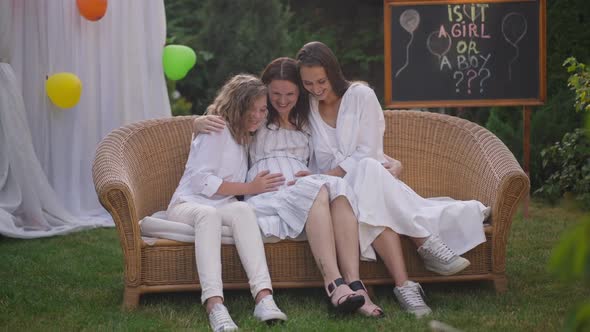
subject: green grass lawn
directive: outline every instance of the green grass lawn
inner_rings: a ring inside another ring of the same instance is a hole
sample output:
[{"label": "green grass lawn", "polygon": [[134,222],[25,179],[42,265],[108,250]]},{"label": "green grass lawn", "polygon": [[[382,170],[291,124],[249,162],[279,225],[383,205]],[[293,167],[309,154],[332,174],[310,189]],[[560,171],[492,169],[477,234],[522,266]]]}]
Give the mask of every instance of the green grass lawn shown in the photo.
[{"label": "green grass lawn", "polygon": [[[550,207],[536,203],[531,206],[531,218],[525,221],[519,216],[515,218],[509,240],[507,266],[509,289],[505,294],[497,295],[490,283],[481,282],[438,284],[426,284],[427,301],[435,313],[430,318],[419,320],[401,312],[393,296],[391,287],[377,287],[375,301],[383,307],[387,315],[384,319],[376,320],[355,315],[345,317],[337,316],[330,311],[323,290],[317,289],[276,291],[277,302],[290,318],[285,324],[268,327],[252,318],[253,303],[247,291],[226,291],[226,303],[235,321],[243,330],[342,331],[428,331],[428,320],[435,319],[466,331],[543,331],[560,330],[568,310],[577,303],[590,299],[590,289],[581,282],[573,283],[562,282],[547,272],[547,262],[552,249],[563,230],[577,222],[582,215],[566,207]],[[61,237],[33,240],[18,240],[0,237],[0,330],[12,331],[35,330],[208,330],[207,316],[199,303],[199,293],[193,292],[146,295],[142,297],[139,309],[133,312],[121,312],[123,263],[116,229],[98,229]]]}]

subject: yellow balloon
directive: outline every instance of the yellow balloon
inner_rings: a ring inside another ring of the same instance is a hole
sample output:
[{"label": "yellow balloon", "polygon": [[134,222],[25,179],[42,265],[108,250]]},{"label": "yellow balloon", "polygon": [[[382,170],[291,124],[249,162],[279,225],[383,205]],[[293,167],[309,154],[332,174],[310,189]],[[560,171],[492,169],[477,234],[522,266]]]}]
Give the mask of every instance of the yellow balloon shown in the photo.
[{"label": "yellow balloon", "polygon": [[82,84],[79,78],[74,74],[66,72],[52,74],[46,81],[46,85],[45,86],[47,95],[52,102],[57,106],[61,108],[70,108],[75,106],[79,101],[82,91]]}]

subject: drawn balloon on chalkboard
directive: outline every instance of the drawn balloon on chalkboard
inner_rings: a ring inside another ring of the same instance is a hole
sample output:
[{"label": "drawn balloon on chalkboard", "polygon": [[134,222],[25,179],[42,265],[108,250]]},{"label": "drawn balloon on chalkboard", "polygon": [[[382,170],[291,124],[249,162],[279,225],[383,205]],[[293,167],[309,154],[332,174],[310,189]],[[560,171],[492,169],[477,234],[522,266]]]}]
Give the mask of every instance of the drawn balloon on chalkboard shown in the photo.
[{"label": "drawn balloon on chalkboard", "polygon": [[527,21],[523,14],[512,12],[503,17],[502,24],[502,33],[504,38],[509,44],[515,48],[516,53],[515,55],[508,64],[509,80],[511,80],[512,72],[512,64],[516,61],[519,56],[519,48],[518,44],[526,34],[527,30]]},{"label": "drawn balloon on chalkboard", "polygon": [[448,34],[437,31],[433,31],[428,37],[426,43],[427,48],[430,53],[438,57],[440,63],[442,57],[446,55],[449,51],[451,47],[452,43],[451,37]]},{"label": "drawn balloon on chalkboard", "polygon": [[400,25],[407,31],[411,34],[416,30],[420,22],[420,16],[418,12],[416,10],[412,9],[408,9],[403,12],[400,16]]},{"label": "drawn balloon on chalkboard", "polygon": [[414,32],[419,25],[420,21],[420,15],[416,10],[412,9],[406,9],[400,16],[399,21],[401,26],[409,33],[411,37],[406,47],[406,61],[404,65],[397,71],[395,77],[396,77],[408,66],[409,62],[409,48],[412,43],[414,36]]}]

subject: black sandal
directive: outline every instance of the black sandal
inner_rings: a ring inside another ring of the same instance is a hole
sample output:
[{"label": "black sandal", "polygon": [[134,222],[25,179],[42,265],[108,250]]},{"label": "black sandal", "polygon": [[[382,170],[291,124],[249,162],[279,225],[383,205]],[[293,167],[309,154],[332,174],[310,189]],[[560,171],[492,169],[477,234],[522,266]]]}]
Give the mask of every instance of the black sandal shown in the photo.
[{"label": "black sandal", "polygon": [[338,278],[327,285],[326,291],[334,308],[339,312],[344,313],[350,313],[362,307],[365,303],[365,297],[355,292],[344,282],[343,278]]}]

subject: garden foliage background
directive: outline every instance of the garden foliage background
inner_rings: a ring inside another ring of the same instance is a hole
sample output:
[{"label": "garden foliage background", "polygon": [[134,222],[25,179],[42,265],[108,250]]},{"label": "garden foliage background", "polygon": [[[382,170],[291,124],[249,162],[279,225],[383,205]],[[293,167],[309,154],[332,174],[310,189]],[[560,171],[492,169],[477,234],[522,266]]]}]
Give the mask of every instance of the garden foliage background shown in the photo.
[{"label": "garden foliage background", "polygon": [[[331,47],[339,58],[348,79],[366,81],[374,88],[379,97],[383,97],[383,0],[254,0],[242,1],[220,0],[166,0],[168,42],[189,45],[198,52],[197,67],[182,81],[169,83],[174,114],[202,114],[217,90],[229,76],[241,72],[259,73],[270,60],[280,56],[294,56],[297,50],[308,41],[319,40]],[[581,63],[590,63],[590,0],[547,0],[547,62],[548,100],[545,106],[534,108],[531,125],[531,173],[532,191],[552,200],[561,191],[554,188],[538,191],[551,175],[564,166],[550,160],[543,161],[542,150],[550,147],[576,128],[582,127],[583,114],[574,110],[574,94],[567,86],[568,73],[562,63],[572,55]],[[522,161],[522,110],[518,107],[494,107],[465,109],[437,109],[436,111],[456,115],[476,122],[486,127],[502,139],[518,159]],[[545,160],[553,154],[545,153]]]},{"label": "garden foliage background", "polygon": [[[547,58],[548,103],[534,110],[532,120],[532,189],[535,195],[554,200],[564,197],[574,197],[555,207],[533,200],[528,221],[518,213],[511,227],[506,268],[510,279],[509,292],[499,295],[481,283],[427,284],[428,302],[434,310],[433,318],[464,330],[529,331],[551,330],[590,331],[590,214],[568,205],[574,201],[587,210],[590,205],[590,0],[547,0]],[[368,81],[381,99],[383,94],[383,0],[165,0],[168,43],[187,44],[198,53],[197,65],[184,80],[167,82],[174,115],[201,114],[212,99],[216,91],[229,76],[241,72],[259,73],[270,60],[280,56],[293,56],[304,43],[319,39],[336,51],[348,79]],[[205,330],[209,323],[195,292],[156,294],[143,297],[140,311],[121,311],[124,265],[117,234],[115,229],[99,229],[65,236],[23,241],[0,236],[0,330]],[[353,331],[426,330],[428,322],[402,313],[389,287],[377,289],[375,299],[388,313],[384,319],[376,320],[357,316],[335,318],[327,309],[322,289],[277,291],[277,299],[291,320],[270,330],[334,330]],[[429,109],[455,115],[480,123],[499,136],[520,160],[522,156],[522,113],[519,108]],[[227,302],[233,317],[245,331],[266,329],[253,316],[250,293],[235,291]],[[583,127],[584,115],[589,121]]]}]

